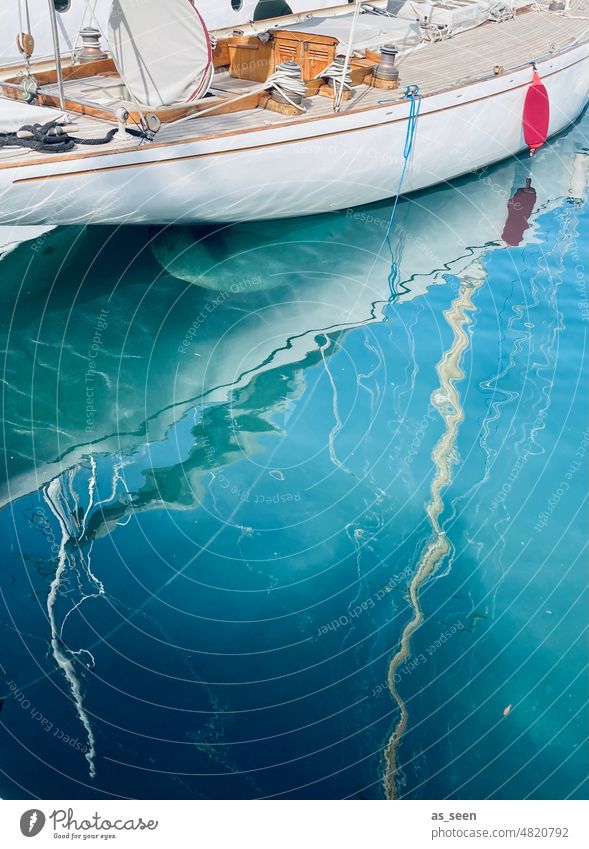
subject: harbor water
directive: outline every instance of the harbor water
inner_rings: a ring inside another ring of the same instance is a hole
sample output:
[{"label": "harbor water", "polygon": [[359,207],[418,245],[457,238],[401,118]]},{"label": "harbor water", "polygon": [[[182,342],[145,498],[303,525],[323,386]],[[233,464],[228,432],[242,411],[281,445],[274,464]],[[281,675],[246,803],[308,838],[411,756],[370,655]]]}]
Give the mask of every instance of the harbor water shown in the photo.
[{"label": "harbor water", "polygon": [[527,154],[398,202],[391,238],[386,238],[393,202],[306,219],[205,229],[65,228],[44,232],[1,253],[3,448],[0,524],[0,796],[4,798],[171,798],[447,799],[587,798],[587,511],[589,439],[587,382],[589,119],[587,115],[530,159]]}]

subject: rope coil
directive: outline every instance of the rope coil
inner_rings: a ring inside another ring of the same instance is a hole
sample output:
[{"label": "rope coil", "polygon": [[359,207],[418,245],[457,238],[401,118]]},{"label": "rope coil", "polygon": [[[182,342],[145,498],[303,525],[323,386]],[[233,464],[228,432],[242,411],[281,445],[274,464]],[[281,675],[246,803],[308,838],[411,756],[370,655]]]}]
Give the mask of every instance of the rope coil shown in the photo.
[{"label": "rope coil", "polygon": [[264,86],[265,89],[273,89],[289,104],[303,113],[305,110],[302,101],[307,91],[306,85],[302,78],[302,69],[296,62],[288,61],[277,66],[273,74],[269,76]]},{"label": "rope coil", "polygon": [[330,81],[334,89],[337,90],[342,87],[347,91],[352,90],[352,79],[350,70],[345,68],[344,62],[344,58],[338,58],[324,70],[319,73],[314,79],[324,78]]},{"label": "rope coil", "polygon": [[[17,132],[7,133],[0,133],[0,147],[19,147],[43,153],[64,153],[72,150],[78,145],[98,146],[110,143],[118,130],[114,129],[109,130],[104,137],[87,139],[70,135],[67,131],[67,125],[54,121],[43,124],[24,125]],[[145,137],[144,133],[127,128],[126,132],[137,137]]]}]

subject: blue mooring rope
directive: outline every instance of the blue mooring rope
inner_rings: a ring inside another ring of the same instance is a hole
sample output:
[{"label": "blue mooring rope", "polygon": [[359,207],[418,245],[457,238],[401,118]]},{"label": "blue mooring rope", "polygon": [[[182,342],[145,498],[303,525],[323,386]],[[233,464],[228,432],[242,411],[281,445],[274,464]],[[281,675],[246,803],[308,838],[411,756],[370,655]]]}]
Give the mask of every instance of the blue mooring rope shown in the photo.
[{"label": "blue mooring rope", "polygon": [[404,159],[403,167],[401,172],[393,206],[381,250],[386,242],[391,252],[392,264],[388,279],[391,296],[396,297],[400,294],[395,291],[395,284],[398,273],[398,267],[394,257],[393,249],[390,239],[392,233],[397,207],[414,145],[418,120],[421,110],[422,96],[416,83],[406,86],[405,95],[410,101],[410,109],[403,155]]}]

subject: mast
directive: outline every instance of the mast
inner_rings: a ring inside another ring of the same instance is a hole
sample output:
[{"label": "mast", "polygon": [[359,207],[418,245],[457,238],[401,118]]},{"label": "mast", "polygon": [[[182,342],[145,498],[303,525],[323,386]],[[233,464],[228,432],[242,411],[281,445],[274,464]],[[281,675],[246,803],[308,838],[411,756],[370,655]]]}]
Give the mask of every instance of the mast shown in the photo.
[{"label": "mast", "polygon": [[48,0],[51,23],[54,53],[56,65],[57,77],[60,105],[61,109],[65,111],[65,99],[63,79],[59,40],[59,34],[57,24],[56,9],[54,4],[54,0]]}]

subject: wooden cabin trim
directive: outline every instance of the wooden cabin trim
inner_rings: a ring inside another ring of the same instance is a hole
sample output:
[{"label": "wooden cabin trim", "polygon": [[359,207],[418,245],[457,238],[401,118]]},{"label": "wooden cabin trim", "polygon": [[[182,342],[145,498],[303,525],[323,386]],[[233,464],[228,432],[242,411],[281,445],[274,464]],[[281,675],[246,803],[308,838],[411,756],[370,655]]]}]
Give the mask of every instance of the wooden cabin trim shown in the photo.
[{"label": "wooden cabin trim", "polygon": [[263,43],[258,37],[247,36],[229,40],[228,46],[229,60],[229,73],[233,78],[260,83],[264,83],[273,72],[275,67],[275,46],[272,38]]},{"label": "wooden cabin trim", "polygon": [[[150,113],[157,116],[163,125],[211,109],[215,106],[215,115],[231,114],[235,112],[258,108],[269,95],[267,93],[254,91],[247,97],[243,97],[236,101],[231,92],[221,96],[212,96],[204,98],[198,102],[185,104],[175,107],[164,107],[157,109],[146,107],[140,112],[133,109],[131,103],[126,101],[125,106],[129,115],[130,123],[141,127],[142,115]],[[111,125],[117,121],[115,111],[111,109],[106,109],[94,104],[72,99],[66,97],[64,110],[61,109],[60,98],[56,95],[41,92],[35,99],[35,105],[55,108],[57,112],[65,111],[73,114],[86,116],[107,122]],[[0,81],[0,88],[4,97],[15,101],[24,102],[19,89],[3,87]]]},{"label": "wooden cabin trim", "polygon": [[[35,105],[55,108],[57,113],[65,111],[77,114],[80,114],[108,122],[112,125],[116,120],[114,112],[105,110],[97,106],[85,104],[66,98],[64,111],[61,108],[59,97],[41,92],[35,99]],[[24,102],[20,92],[15,89],[3,88],[0,82],[0,89],[4,97],[15,101]]]},{"label": "wooden cabin trim", "polygon": [[[96,75],[107,76],[113,75],[120,76],[111,57],[99,60],[85,63],[63,63],[62,70],[64,82],[96,76]],[[57,84],[57,72],[55,68],[50,68],[46,70],[35,72],[32,75],[40,86]],[[5,78],[5,82],[16,84],[21,83],[23,79],[21,75]]]}]

